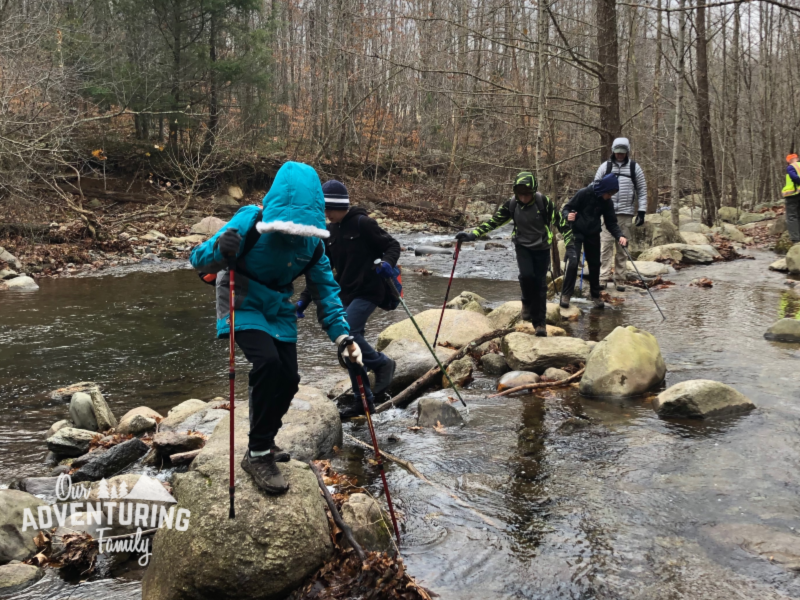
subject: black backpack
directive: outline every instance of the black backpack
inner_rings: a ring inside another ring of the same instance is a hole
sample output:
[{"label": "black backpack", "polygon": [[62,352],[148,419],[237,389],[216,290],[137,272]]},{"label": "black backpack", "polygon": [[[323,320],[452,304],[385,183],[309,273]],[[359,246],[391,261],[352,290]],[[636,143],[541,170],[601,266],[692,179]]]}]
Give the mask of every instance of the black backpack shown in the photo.
[{"label": "black backpack", "polygon": [[[549,226],[546,212],[545,201],[546,197],[541,192],[536,192],[534,195],[534,199],[541,217],[545,225]],[[513,221],[517,205],[517,200],[516,196],[511,199],[509,207]]]},{"label": "black backpack", "polygon": [[[278,286],[261,281],[250,274],[244,265],[243,259],[252,249],[261,236],[256,227],[252,227],[247,233],[242,253],[237,257],[235,271],[256,282],[274,291],[282,293],[289,290],[294,281],[307,274],[319,261],[324,253],[324,243],[320,240],[315,249],[310,260],[303,268],[297,276],[286,286]],[[199,273],[199,276],[202,281],[210,285],[216,285],[216,274]],[[263,210],[259,214],[257,222],[261,221]]]},{"label": "black backpack", "polygon": [[[629,177],[632,182],[637,199],[638,197],[638,191],[636,175],[636,170],[637,164],[633,159],[629,159],[630,170],[630,174],[626,175],[621,173],[617,174],[619,178],[620,177]],[[611,174],[613,169],[613,165],[612,160],[609,159],[606,164],[606,171],[605,175]]]}]

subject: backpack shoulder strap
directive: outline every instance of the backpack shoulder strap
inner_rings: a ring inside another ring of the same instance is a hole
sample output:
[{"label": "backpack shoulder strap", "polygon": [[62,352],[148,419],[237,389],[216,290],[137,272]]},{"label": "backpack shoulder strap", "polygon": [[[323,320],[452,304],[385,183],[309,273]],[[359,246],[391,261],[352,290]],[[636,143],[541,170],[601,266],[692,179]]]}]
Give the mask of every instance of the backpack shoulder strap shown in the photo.
[{"label": "backpack shoulder strap", "polygon": [[633,159],[629,160],[630,170],[630,177],[634,188],[634,192],[638,195],[636,171],[637,164]]},{"label": "backpack shoulder strap", "polygon": [[307,274],[319,261],[324,253],[325,248],[323,240],[320,240],[317,245],[311,258],[307,264],[303,268],[300,272],[292,281],[293,281]]},{"label": "backpack shoulder strap", "polygon": [[539,192],[534,193],[534,199],[537,205],[538,210],[542,219],[545,224],[548,224],[548,221],[546,207],[546,196]]},{"label": "backpack shoulder strap", "polygon": [[511,214],[511,219],[515,221],[515,213],[517,205],[517,200],[516,196],[515,196],[511,198],[509,205],[509,210]]},{"label": "backpack shoulder strap", "polygon": [[609,159],[606,164],[606,170],[605,175],[609,175],[612,171],[613,165],[612,166],[612,161]]}]

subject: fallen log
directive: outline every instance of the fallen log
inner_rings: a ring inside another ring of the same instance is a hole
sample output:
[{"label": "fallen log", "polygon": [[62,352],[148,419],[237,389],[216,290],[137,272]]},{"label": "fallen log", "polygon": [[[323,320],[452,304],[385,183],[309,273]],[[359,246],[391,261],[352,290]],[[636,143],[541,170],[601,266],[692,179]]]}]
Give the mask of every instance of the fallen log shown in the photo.
[{"label": "fallen log", "polygon": [[194,459],[201,451],[201,449],[185,452],[173,454],[170,457],[170,462],[174,465],[182,465],[191,463]]},{"label": "fallen log", "polygon": [[320,489],[328,507],[332,518],[339,529],[341,529],[345,537],[355,551],[362,563],[366,560],[366,555],[360,544],[356,541],[351,529],[341,516],[319,470],[312,462],[308,463],[318,482]]},{"label": "fallen log", "polygon": [[526,391],[534,389],[540,389],[558,387],[568,385],[581,377],[585,370],[585,366],[568,378],[560,381],[536,383],[532,384],[527,384],[508,389],[502,392],[488,396],[489,398],[493,398],[502,396],[506,396],[519,391]]},{"label": "fallen log", "polygon": [[[441,372],[438,366],[435,366],[414,382],[399,394],[390,400],[379,405],[374,412],[379,413],[394,407],[408,405],[415,397],[436,381],[437,377]],[[506,335],[513,332],[513,328],[495,330],[479,337],[468,343],[455,354],[442,362],[443,367],[446,369],[448,365],[457,360],[464,357],[469,351],[486,342]]]}]

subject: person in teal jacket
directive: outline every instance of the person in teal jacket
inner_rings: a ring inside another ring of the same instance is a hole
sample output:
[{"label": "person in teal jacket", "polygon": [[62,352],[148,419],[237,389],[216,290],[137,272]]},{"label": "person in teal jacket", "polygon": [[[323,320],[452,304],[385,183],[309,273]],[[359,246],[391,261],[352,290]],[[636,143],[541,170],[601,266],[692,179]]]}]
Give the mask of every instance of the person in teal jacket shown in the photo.
[{"label": "person in teal jacket", "polygon": [[[288,486],[276,463],[289,461],[289,456],[275,445],[275,438],[299,384],[296,343],[297,327],[292,282],[310,262],[321,239],[328,237],[324,215],[325,205],[320,180],[312,167],[301,163],[287,162],[280,168],[270,189],[263,201],[263,211],[256,206],[243,207],[211,238],[194,249],[191,255],[191,263],[199,272],[216,272],[217,336],[223,338],[229,336],[229,264],[235,260],[235,340],[252,366],[249,376],[250,396],[250,427],[248,449],[241,466],[265,492],[276,494],[286,492]],[[305,272],[307,285],[315,300],[320,324],[346,357],[362,365],[360,349],[351,340],[346,315],[339,297],[340,288],[334,279],[328,259],[323,252],[317,263]],[[246,235],[253,227],[261,234],[249,250],[244,254]]]}]

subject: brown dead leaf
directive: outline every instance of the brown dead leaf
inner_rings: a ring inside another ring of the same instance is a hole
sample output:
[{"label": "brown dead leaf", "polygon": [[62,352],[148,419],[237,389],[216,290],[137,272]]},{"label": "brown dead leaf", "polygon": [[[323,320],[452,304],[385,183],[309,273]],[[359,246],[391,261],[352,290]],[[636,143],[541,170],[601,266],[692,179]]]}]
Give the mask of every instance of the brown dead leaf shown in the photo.
[{"label": "brown dead leaf", "polygon": [[408,430],[413,431],[418,431],[422,430],[422,427],[416,426],[410,426],[412,427],[407,427]]},{"label": "brown dead leaf", "polygon": [[433,427],[436,432],[442,434],[446,434],[445,428],[441,425],[440,421],[437,420],[437,424]]}]

